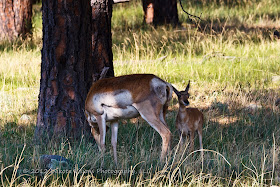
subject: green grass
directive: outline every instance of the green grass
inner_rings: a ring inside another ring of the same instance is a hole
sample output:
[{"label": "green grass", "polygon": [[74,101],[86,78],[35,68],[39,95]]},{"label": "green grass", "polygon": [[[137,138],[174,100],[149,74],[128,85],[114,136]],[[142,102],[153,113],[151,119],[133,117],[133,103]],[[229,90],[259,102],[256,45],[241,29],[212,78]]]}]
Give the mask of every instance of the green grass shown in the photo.
[{"label": "green grass", "polygon": [[[42,146],[34,146],[33,135],[35,128],[40,78],[42,24],[39,5],[34,6],[33,35],[25,40],[19,39],[13,42],[0,42],[0,185],[17,185],[36,186],[47,185],[51,186],[86,185],[119,185],[186,186],[251,186],[280,185],[279,165],[280,143],[280,108],[274,104],[276,99],[280,97],[280,82],[273,81],[273,77],[280,76],[280,40],[273,37],[273,31],[279,28],[279,7],[277,0],[247,0],[235,1],[219,0],[215,1],[203,0],[200,1],[183,1],[184,8],[192,14],[201,15],[202,20],[199,25],[189,20],[178,6],[179,16],[182,25],[175,28],[168,26],[153,27],[143,25],[143,13],[140,0],[114,6],[112,25],[114,64],[116,75],[135,73],[153,73],[181,89],[185,87],[188,80],[191,80],[191,105],[203,111],[205,117],[203,142],[205,150],[203,165],[198,152],[191,154],[187,149],[183,152],[177,150],[178,137],[175,128],[177,101],[173,100],[166,119],[173,134],[172,146],[166,166],[158,162],[161,144],[160,136],[141,119],[121,121],[118,137],[118,151],[119,167],[115,168],[110,148],[110,132],[107,133],[107,150],[105,154],[103,170],[101,172],[101,155],[93,140],[70,143],[66,140],[58,144],[52,143]],[[72,160],[76,169],[67,174],[58,174],[40,175],[38,160],[42,154],[57,154]],[[249,109],[250,104],[259,105],[257,110]]]}]

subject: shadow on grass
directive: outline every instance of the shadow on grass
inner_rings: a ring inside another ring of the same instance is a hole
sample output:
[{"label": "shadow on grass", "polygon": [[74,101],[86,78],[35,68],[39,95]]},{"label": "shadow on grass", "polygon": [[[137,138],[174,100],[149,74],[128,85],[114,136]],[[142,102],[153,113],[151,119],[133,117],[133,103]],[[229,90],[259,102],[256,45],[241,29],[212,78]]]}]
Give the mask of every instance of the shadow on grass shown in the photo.
[{"label": "shadow on grass", "polygon": [[260,0],[181,0],[183,4],[189,4],[193,6],[204,6],[213,4],[219,6],[226,6],[232,8],[236,7],[237,6],[246,6],[249,2],[250,4],[258,2]]},{"label": "shadow on grass", "polygon": [[[278,147],[280,142],[279,117],[279,110],[274,106],[270,106],[277,91],[271,90],[262,90],[249,92],[247,97],[257,98],[263,106],[253,111],[239,102],[233,100],[229,103],[216,101],[209,106],[204,108],[200,108],[203,112],[206,118],[204,126],[203,140],[204,148],[215,151],[223,155],[230,162],[230,166],[223,161],[220,156],[214,153],[205,151],[205,156],[203,173],[218,177],[224,178],[224,184],[232,184],[236,178],[242,177],[246,178],[252,175],[252,171],[248,170],[249,166],[261,174],[262,164],[266,173],[267,185],[270,181],[272,160],[271,151],[275,142]],[[136,183],[141,172],[143,180],[155,178],[164,167],[158,163],[161,147],[161,138],[156,131],[147,124],[144,120],[138,118],[133,120],[125,120],[120,122],[118,138],[118,156],[120,165],[117,169],[113,164],[112,152],[109,151],[111,146],[110,141],[111,134],[110,129],[107,133],[106,142],[107,151],[105,154],[105,163],[101,168],[101,156],[94,141],[83,141],[72,144],[66,140],[57,145],[42,145],[37,149],[34,148],[33,139],[34,125],[31,125],[22,131],[16,122],[6,123],[0,133],[1,141],[0,143],[1,147],[0,152],[2,156],[1,160],[5,166],[13,164],[20,153],[24,144],[27,145],[24,155],[25,158],[20,165],[20,169],[26,168],[30,171],[38,166],[38,156],[45,154],[58,154],[72,160],[83,171],[93,171],[90,173],[85,173],[84,176],[93,176],[98,179],[102,183],[109,179],[113,180],[116,179],[122,182]],[[167,168],[165,175],[162,175],[162,180],[168,181],[168,173],[172,173],[179,168],[182,173],[191,173],[195,175],[200,173],[202,168],[199,158],[199,153],[195,153],[194,157],[190,157],[183,163]],[[167,122],[173,134],[172,147],[173,148],[172,155],[179,140],[175,127],[176,111],[178,110],[174,109],[168,112]],[[8,169],[5,173],[9,179],[12,175],[12,169]],[[230,98],[237,93],[231,92],[226,92],[225,95]],[[175,164],[179,159],[171,155],[170,165],[175,158]],[[35,115],[37,110],[33,110],[25,113],[26,114]],[[29,175],[22,178],[31,178],[35,179],[38,175]],[[196,137],[195,148],[198,149],[199,145]],[[64,174],[60,174],[56,177],[68,177]],[[187,184],[192,182],[187,180],[181,183]],[[181,181],[178,173],[176,180]],[[129,173],[134,168],[134,174]],[[266,156],[266,163],[264,163],[264,156]],[[185,157],[189,154],[188,149]],[[253,168],[252,163],[257,167]],[[276,167],[275,172],[280,168]],[[231,107],[236,105],[236,109]],[[117,173],[122,171],[127,173]]]},{"label": "shadow on grass", "polygon": [[[264,39],[269,40],[279,39],[279,35],[278,33],[280,29],[280,26],[276,24],[272,25],[251,25],[246,23],[242,23],[238,18],[232,18],[228,19],[224,18],[219,18],[221,19],[213,19],[215,20],[209,19],[203,20],[199,22],[196,22],[192,20],[181,20],[189,25],[192,29],[198,28],[199,31],[204,34],[209,35],[218,35],[222,34],[225,38],[229,37],[234,34],[232,33],[239,34],[241,38],[247,38],[255,42],[256,43],[258,43]],[[278,15],[271,15],[271,17],[275,16],[276,17]]]}]

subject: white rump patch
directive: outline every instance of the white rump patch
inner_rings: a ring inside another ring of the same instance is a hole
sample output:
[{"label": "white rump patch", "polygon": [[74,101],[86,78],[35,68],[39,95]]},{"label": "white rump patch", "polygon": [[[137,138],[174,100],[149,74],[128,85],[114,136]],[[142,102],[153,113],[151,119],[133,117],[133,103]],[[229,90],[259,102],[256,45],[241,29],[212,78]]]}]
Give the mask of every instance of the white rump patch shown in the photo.
[{"label": "white rump patch", "polygon": [[113,121],[119,119],[129,119],[134,118],[140,115],[138,111],[135,107],[131,106],[127,106],[126,108],[117,108],[104,106],[104,113],[106,116],[106,121]]},{"label": "white rump patch", "polygon": [[[114,121],[120,119],[128,119],[133,118],[139,116],[139,112],[136,108],[132,106],[133,102],[132,96],[128,90],[117,90],[119,91],[110,92],[95,94],[93,97],[92,101],[94,106],[94,110],[105,118],[106,121]],[[97,121],[95,115],[90,115],[88,119],[94,123],[98,122]]]},{"label": "white rump patch", "polygon": [[157,78],[153,78],[151,81],[151,86],[154,91],[160,100],[162,104],[166,103],[167,99],[168,99],[167,96],[166,87],[167,89],[167,83]]},{"label": "white rump patch", "polygon": [[95,111],[101,114],[103,114],[104,110],[103,106],[111,107],[116,108],[124,108],[124,110],[127,106],[131,106],[133,102],[132,97],[132,96],[128,90],[117,90],[119,91],[110,92],[95,94],[93,97],[92,101],[94,105]]}]

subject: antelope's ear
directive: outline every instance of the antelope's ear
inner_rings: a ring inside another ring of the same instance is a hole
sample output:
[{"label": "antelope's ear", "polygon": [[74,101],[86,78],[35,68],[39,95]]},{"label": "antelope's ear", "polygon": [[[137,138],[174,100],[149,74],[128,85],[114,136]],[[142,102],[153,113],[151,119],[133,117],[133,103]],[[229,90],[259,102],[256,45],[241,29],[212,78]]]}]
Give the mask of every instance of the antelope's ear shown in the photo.
[{"label": "antelope's ear", "polygon": [[188,84],[185,90],[187,93],[189,91],[190,85],[190,79],[188,83]]},{"label": "antelope's ear", "polygon": [[176,88],[172,86],[173,90],[178,97],[178,99],[181,95],[181,94]]}]

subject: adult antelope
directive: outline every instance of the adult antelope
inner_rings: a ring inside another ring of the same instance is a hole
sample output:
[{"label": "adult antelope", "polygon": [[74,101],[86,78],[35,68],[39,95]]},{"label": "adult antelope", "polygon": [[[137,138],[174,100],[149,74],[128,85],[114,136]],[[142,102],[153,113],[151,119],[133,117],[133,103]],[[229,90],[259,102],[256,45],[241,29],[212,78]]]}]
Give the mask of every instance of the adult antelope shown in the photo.
[{"label": "adult antelope", "polygon": [[[174,91],[178,97],[179,105],[179,110],[176,119],[176,127],[178,131],[181,138],[181,148],[185,141],[184,140],[187,135],[190,135],[190,147],[191,153],[194,149],[194,135],[196,131],[198,132],[200,147],[201,151],[203,149],[202,138],[203,121],[204,121],[203,113],[196,108],[187,108],[185,107],[189,105],[189,94],[190,80],[185,90],[180,92],[174,88],[173,87]],[[201,153],[202,157],[203,157],[203,152]]]},{"label": "adult antelope", "polygon": [[172,97],[173,90],[172,86],[155,75],[149,74],[134,74],[130,75],[126,75],[117,77],[107,78],[99,80],[92,85],[86,99],[85,106],[85,115],[91,127],[91,132],[101,152],[105,152],[106,122],[110,122],[112,134],[111,143],[113,148],[114,160],[117,166],[117,154],[116,147],[117,143],[118,121],[120,119],[128,119],[140,116],[149,123],[149,125],[155,129],[160,135],[162,139],[162,150],[160,159],[163,161],[170,145],[171,133],[165,121],[165,116],[168,106],[168,104]]}]

